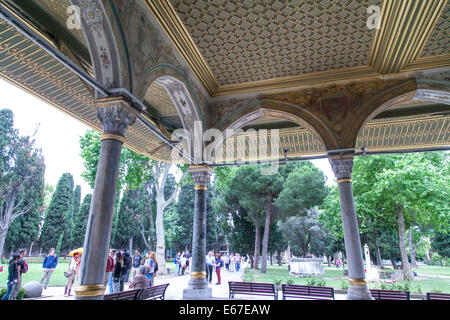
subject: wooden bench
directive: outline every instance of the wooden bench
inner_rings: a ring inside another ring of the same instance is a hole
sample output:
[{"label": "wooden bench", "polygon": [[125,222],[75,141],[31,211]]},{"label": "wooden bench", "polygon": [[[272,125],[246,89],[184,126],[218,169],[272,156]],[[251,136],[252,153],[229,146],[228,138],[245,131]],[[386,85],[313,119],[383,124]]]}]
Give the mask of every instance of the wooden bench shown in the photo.
[{"label": "wooden bench", "polygon": [[109,294],[104,295],[103,299],[106,300],[155,300],[157,299],[164,300],[165,292],[169,284],[170,283],[160,285],[152,286],[142,289],[138,289],[130,290]]},{"label": "wooden bench", "polygon": [[450,294],[438,293],[433,293],[429,292],[427,293],[426,294],[426,300],[450,300]]},{"label": "wooden bench", "polygon": [[103,296],[103,300],[138,300],[138,297],[142,289],[137,289],[133,290],[129,290],[115,293],[109,294],[107,294]]},{"label": "wooden bench", "polygon": [[237,294],[254,295],[258,295],[273,296],[275,300],[278,300],[278,290],[276,289],[274,284],[266,283],[241,282],[240,282],[228,281],[229,287],[229,297],[234,299],[234,295]]},{"label": "wooden bench", "polygon": [[151,286],[141,290],[141,291],[138,296],[138,300],[155,300],[157,299],[164,300],[165,296],[165,292],[169,284],[170,283],[154,286]]},{"label": "wooden bench", "polygon": [[300,298],[322,300],[335,300],[334,292],[334,288],[330,287],[312,286],[304,285],[282,284],[282,290],[283,300],[289,297],[292,298]]},{"label": "wooden bench", "polygon": [[386,290],[370,289],[371,294],[374,299],[377,300],[410,300],[410,292],[406,291],[392,290]]}]

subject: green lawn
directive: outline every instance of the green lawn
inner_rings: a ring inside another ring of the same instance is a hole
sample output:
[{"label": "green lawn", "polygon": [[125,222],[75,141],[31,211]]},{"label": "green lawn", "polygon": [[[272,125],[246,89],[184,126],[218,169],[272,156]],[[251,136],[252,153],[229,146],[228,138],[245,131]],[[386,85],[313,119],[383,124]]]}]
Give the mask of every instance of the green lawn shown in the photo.
[{"label": "green lawn", "polygon": [[[64,275],[64,271],[68,270],[69,260],[65,262],[63,261],[59,262],[54,272],[53,273],[48,286],[63,286],[67,283],[67,279]],[[23,275],[23,284],[32,281],[40,281],[42,274],[43,269],[42,267],[42,263],[28,263],[29,268],[28,272]],[[8,275],[8,264],[0,264],[4,267],[4,271],[0,273],[0,287],[6,287],[6,282]]]},{"label": "green lawn", "polygon": [[[297,277],[289,276],[289,273],[287,265],[280,266],[276,265],[271,266],[269,265],[265,274],[264,274],[259,271],[253,271],[246,270],[246,273],[254,274],[253,282],[258,282],[275,283],[277,279],[281,279],[282,283],[286,283],[288,279],[292,279],[294,284],[306,285],[310,278],[304,277]],[[423,293],[438,290],[444,293],[450,293],[450,278],[432,278],[426,279],[416,280],[412,282],[411,292]],[[324,266],[324,275],[325,285],[338,289],[342,289],[342,284],[346,285],[348,277],[344,276],[343,273],[342,268],[338,269],[334,267],[330,267]],[[433,275],[450,276],[450,267],[428,266],[422,266],[413,270],[419,275]],[[369,288],[379,288],[380,284],[370,283]],[[399,281],[396,285],[404,285],[404,281]],[[248,281],[249,274],[246,275]]]}]

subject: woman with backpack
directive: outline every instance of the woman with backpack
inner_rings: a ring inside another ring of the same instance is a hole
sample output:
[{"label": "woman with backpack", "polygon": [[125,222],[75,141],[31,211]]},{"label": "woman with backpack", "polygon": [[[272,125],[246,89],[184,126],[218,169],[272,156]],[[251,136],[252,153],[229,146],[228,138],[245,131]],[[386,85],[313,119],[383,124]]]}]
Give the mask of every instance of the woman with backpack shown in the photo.
[{"label": "woman with backpack", "polygon": [[147,274],[146,274],[151,282],[155,271],[156,259],[156,253],[152,251],[151,251],[148,258],[145,262],[144,264],[147,268]]},{"label": "woman with backpack", "polygon": [[216,254],[215,263],[214,261],[214,266],[215,268],[218,281],[216,284],[216,285],[220,285],[221,283],[221,276],[220,271],[221,269],[224,265],[223,261],[220,254]]},{"label": "woman with backpack", "polygon": [[17,284],[19,277],[20,277],[19,268],[18,262],[20,257],[18,254],[13,254],[11,261],[10,259],[8,270],[9,274],[7,280],[7,291],[1,300],[9,300],[10,296],[14,289]]}]

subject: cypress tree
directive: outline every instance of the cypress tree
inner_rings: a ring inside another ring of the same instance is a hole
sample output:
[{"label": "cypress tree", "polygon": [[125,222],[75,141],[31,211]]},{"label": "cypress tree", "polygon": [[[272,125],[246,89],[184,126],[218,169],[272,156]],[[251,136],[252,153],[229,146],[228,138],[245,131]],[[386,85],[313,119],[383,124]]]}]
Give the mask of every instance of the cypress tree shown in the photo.
[{"label": "cypress tree", "polygon": [[74,186],[73,177],[70,173],[64,173],[59,180],[57,184],[56,189],[53,195],[48,209],[46,215],[42,232],[40,239],[41,247],[45,250],[47,250],[58,245],[58,239],[63,235],[66,230],[66,220],[70,213],[69,212],[72,206],[73,186]]},{"label": "cypress tree", "polygon": [[91,194],[87,194],[84,198],[82,203],[78,211],[74,216],[74,225],[72,235],[72,239],[71,243],[73,248],[83,247],[84,243],[85,234],[88,220],[92,196]]},{"label": "cypress tree", "polygon": [[72,240],[72,235],[74,231],[74,219],[78,212],[80,208],[81,194],[81,188],[78,184],[73,192],[72,199],[71,208],[68,212],[66,219],[66,226],[64,236],[62,243],[62,249],[67,250],[73,247]]}]

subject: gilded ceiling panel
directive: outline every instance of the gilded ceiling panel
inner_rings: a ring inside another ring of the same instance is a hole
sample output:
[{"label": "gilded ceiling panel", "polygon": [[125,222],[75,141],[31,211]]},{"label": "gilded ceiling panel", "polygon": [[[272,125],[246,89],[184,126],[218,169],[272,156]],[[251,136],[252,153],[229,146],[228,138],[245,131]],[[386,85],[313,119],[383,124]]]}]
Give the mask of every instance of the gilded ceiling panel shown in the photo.
[{"label": "gilded ceiling panel", "polygon": [[178,116],[178,113],[174,105],[172,100],[168,94],[165,88],[158,84],[154,82],[149,86],[146,92],[144,99],[157,109],[160,114],[165,117],[174,116]]},{"label": "gilded ceiling panel", "polygon": [[366,10],[370,4],[381,5],[381,0],[364,1],[360,0],[338,1],[324,0],[283,1],[273,0],[218,1],[208,0],[195,1],[181,0],[171,0],[172,4],[219,83],[223,85],[254,81],[367,65],[375,30],[369,30],[366,23],[369,16]]},{"label": "gilded ceiling panel", "polygon": [[450,26],[450,3],[447,3],[441,16],[437,22],[436,25],[423,49],[421,56],[429,56],[445,54],[449,54],[450,44],[449,34]]}]

